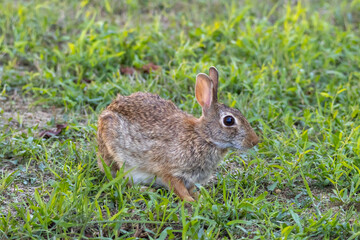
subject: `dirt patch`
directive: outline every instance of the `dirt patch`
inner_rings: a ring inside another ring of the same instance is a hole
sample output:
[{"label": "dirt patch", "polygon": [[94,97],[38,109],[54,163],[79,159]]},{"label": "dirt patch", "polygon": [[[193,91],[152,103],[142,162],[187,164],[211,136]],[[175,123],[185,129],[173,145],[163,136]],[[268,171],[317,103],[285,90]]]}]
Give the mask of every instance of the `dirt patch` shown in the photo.
[{"label": "dirt patch", "polygon": [[[6,153],[4,158],[0,160],[0,183],[7,181],[6,186],[0,187],[0,214],[8,214],[8,212],[15,215],[15,209],[10,205],[24,203],[27,198],[33,198],[35,189],[40,188],[44,188],[44,182],[47,183],[53,178],[52,174],[46,172],[45,168],[42,164],[38,164],[34,162],[24,164],[20,162],[20,158],[6,157]],[[29,128],[37,127],[37,132],[39,132],[43,129],[47,128],[49,122],[56,123],[56,119],[62,119],[62,110],[58,108],[53,108],[47,109],[40,106],[32,106],[33,101],[15,92],[8,96],[0,96],[0,131],[4,136],[8,133],[12,134],[4,139],[5,140],[22,133],[26,134]]]},{"label": "dirt patch", "polygon": [[4,127],[7,124],[12,127],[20,130],[25,129],[28,127],[33,127],[37,125],[39,129],[44,128],[47,124],[47,123],[53,119],[56,123],[57,118],[61,117],[62,109],[56,108],[46,109],[40,106],[31,106],[32,100],[29,98],[24,97],[20,95],[15,91],[12,95],[0,98],[0,107],[3,112],[0,116],[0,127]]}]

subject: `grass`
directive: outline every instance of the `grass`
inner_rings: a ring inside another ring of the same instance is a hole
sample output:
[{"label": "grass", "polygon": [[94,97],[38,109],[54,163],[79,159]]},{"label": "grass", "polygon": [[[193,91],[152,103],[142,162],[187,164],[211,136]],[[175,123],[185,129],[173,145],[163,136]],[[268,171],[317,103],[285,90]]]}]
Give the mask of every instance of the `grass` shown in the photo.
[{"label": "grass", "polygon": [[[116,238],[181,239],[357,239],[360,235],[359,209],[360,205],[360,0],[282,1],[165,1],[161,0],[147,1],[78,1],[2,0],[0,7],[0,239],[37,239],[41,238],[74,239],[111,239]],[[196,202],[184,204],[173,194],[163,189],[143,192],[139,186],[128,187],[121,171],[115,179],[99,171],[96,165],[96,122],[98,114],[118,93],[127,94],[138,91],[150,91],[173,101],[182,109],[199,117],[201,110],[194,97],[195,75],[200,72],[206,72],[214,64],[220,72],[220,98],[223,103],[239,108],[261,135],[262,141],[255,149],[246,153],[229,152],[208,185],[198,187],[202,197]],[[60,134],[49,139],[39,138],[39,131],[54,128],[58,122],[69,124]],[[150,63],[158,65],[160,69],[146,73],[138,70],[134,75],[122,74],[120,69],[126,67],[139,69]]]}]

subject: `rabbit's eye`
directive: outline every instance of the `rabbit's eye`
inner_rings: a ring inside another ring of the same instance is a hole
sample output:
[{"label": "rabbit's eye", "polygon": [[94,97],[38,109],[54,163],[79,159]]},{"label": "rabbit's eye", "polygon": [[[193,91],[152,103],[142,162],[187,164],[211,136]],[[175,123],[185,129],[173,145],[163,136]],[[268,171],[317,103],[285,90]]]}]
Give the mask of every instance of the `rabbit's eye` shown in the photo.
[{"label": "rabbit's eye", "polygon": [[230,126],[234,125],[235,121],[234,117],[230,116],[226,116],[223,118],[223,122],[226,126]]}]

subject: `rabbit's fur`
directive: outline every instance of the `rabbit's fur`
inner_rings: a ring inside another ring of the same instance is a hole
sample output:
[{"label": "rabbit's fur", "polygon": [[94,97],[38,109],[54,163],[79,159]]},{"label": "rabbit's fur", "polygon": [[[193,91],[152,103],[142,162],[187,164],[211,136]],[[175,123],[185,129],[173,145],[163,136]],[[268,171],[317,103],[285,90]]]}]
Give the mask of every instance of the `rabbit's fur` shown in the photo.
[{"label": "rabbit's fur", "polygon": [[[154,94],[138,92],[127,96],[119,96],[99,115],[97,136],[99,147],[99,153],[98,164],[101,170],[104,171],[101,159],[110,167],[114,175],[124,165],[125,171],[132,169],[128,175],[134,183],[151,184],[156,176],[155,184],[171,189],[183,200],[194,201],[192,194],[195,183],[205,183],[226,152],[229,147],[245,150],[255,146],[258,142],[258,138],[251,126],[239,110],[231,108],[217,102],[218,74],[216,68],[210,67],[210,76],[202,73],[197,75],[195,91],[196,98],[203,110],[202,116],[198,119],[180,110],[171,101],[165,100]],[[232,126],[225,126],[225,118],[229,121]]]}]

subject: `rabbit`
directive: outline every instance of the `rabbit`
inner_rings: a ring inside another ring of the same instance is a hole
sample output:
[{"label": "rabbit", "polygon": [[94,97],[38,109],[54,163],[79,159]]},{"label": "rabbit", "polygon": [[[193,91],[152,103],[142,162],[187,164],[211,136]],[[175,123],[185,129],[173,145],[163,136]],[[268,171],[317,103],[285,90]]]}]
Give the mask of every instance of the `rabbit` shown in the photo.
[{"label": "rabbit", "polygon": [[202,108],[202,115],[199,119],[181,110],[171,101],[162,99],[157,95],[149,93],[137,92],[127,96],[118,95],[114,101],[100,114],[98,121],[97,139],[98,143],[98,165],[101,171],[104,171],[102,161],[109,166],[113,174],[124,166],[125,171],[131,170],[127,175],[134,184],[139,183],[143,185],[153,184],[172,190],[181,199],[187,201],[195,201],[195,183],[205,183],[224,156],[229,148],[244,150],[250,149],[258,143],[259,139],[255,132],[246,119],[239,110],[227,106],[218,102],[217,96],[218,88],[218,70],[214,67],[210,67],[209,76],[201,72],[196,76],[195,95],[196,99]]}]

